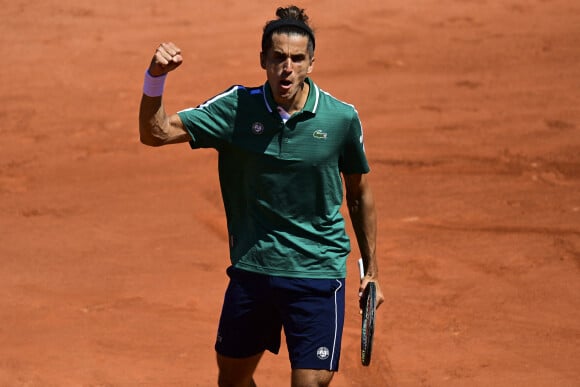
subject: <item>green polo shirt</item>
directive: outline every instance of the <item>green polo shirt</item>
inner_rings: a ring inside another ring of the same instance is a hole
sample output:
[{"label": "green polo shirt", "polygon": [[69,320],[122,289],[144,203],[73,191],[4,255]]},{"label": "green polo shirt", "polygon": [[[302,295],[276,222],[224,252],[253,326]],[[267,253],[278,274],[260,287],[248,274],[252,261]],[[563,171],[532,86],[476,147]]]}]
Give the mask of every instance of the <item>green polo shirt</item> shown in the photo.
[{"label": "green polo shirt", "polygon": [[343,198],[342,174],[368,173],[369,169],[363,146],[361,124],[357,112],[353,106],[340,101],[323,91],[312,80],[307,79],[310,89],[305,107],[284,123],[279,114],[268,83],[256,88],[235,86],[195,108],[186,109],[178,113],[192,139],[190,143],[192,148],[215,148],[219,154],[218,170],[229,235],[231,264],[240,269],[271,275],[304,278],[344,278],[346,274],[346,258],[350,251],[350,244],[340,210]]}]

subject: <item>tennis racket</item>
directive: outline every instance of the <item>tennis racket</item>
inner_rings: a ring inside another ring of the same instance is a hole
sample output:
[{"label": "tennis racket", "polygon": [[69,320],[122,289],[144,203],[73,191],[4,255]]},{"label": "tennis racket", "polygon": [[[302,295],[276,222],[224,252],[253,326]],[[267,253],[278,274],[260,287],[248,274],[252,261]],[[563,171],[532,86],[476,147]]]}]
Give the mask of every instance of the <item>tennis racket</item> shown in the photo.
[{"label": "tennis racket", "polygon": [[[373,338],[375,321],[376,299],[376,287],[374,282],[369,282],[366,287],[361,298],[362,318],[361,341],[361,362],[363,366],[367,366],[370,364],[372,351]],[[364,277],[364,266],[363,266],[362,258],[358,260],[361,279],[361,282]]]}]

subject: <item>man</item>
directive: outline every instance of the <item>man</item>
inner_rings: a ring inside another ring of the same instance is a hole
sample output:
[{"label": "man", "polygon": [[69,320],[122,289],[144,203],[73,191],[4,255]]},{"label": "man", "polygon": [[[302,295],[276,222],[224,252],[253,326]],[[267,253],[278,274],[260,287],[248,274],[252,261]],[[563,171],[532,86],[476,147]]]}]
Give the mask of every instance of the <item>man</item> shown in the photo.
[{"label": "man", "polygon": [[264,351],[278,352],[282,326],[285,331],[292,369],[292,386],[327,386],[338,369],[344,314],[344,281],[350,245],[341,214],[343,178],[349,212],[366,271],[359,293],[372,281],[377,285],[377,304],[383,303],[383,296],[378,285],[378,269],[375,255],[376,233],[376,217],[373,197],[365,175],[369,170],[364,152],[362,130],[356,109],[322,91],[308,76],[313,70],[315,37],[303,9],[291,6],[277,9],[278,19],[268,22],[264,28],[260,61],[268,79],[263,86],[251,88],[235,86],[197,107],[166,115],[161,98],[166,75],[182,64],[181,50],[172,43],[163,43],[157,49],[146,74],[139,116],[141,142],[151,146],[188,142],[192,148],[215,148],[219,155],[218,167],[228,229],[231,265],[227,271],[230,281],[225,296],[216,344],[220,386],[255,386],[253,374]]}]

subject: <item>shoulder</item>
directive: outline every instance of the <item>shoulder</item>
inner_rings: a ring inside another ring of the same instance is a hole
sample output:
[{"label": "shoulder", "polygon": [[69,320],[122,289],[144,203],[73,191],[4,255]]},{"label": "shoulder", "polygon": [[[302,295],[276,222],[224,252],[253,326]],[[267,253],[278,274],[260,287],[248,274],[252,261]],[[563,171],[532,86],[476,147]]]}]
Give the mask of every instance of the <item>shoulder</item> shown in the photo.
[{"label": "shoulder", "polygon": [[234,108],[244,101],[252,98],[263,96],[263,87],[248,87],[241,85],[232,85],[225,90],[213,96],[195,107],[191,107],[178,112],[181,113],[189,113],[201,110],[226,109]]},{"label": "shoulder", "polygon": [[330,93],[322,89],[316,85],[314,86],[317,90],[319,97],[319,109],[324,110],[324,112],[330,111],[335,113],[341,113],[346,115],[350,117],[359,115],[354,105],[350,103],[344,101],[336,97]]},{"label": "shoulder", "polygon": [[204,108],[209,106],[213,104],[221,102],[222,103],[235,100],[241,95],[246,94],[246,88],[241,85],[234,85],[214,96],[198,106],[198,108]]},{"label": "shoulder", "polygon": [[207,101],[204,104],[212,103],[218,100],[229,100],[242,101],[250,99],[257,99],[263,102],[264,98],[264,87],[262,86],[249,87],[241,85],[233,85],[231,87]]}]

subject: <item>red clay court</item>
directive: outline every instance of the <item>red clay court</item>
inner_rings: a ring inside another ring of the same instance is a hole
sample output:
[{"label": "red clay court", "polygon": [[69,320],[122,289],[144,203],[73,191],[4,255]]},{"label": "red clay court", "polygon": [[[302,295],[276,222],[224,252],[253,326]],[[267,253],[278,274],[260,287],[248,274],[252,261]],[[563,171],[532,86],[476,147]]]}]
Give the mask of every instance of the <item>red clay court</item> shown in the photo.
[{"label": "red clay court", "polygon": [[[359,358],[360,319],[357,306],[357,249],[349,261],[348,305],[341,366],[332,386],[427,386],[576,387],[580,379],[580,2],[563,0],[361,1],[302,1],[318,34],[314,80],[332,95],[356,105],[365,128],[366,147],[372,170],[370,177],[379,210],[379,259],[386,302],[379,312],[372,365],[362,368]],[[196,105],[236,83],[255,86],[266,80],[258,59],[261,29],[283,3],[255,0],[243,2],[137,1],[2,1],[0,31],[4,59],[0,79],[0,386],[214,386],[217,379],[213,345],[228,266],[227,238],[214,150],[193,151],[185,144],[154,150],[138,143],[137,115],[144,72],[158,43],[171,40],[183,48],[184,64],[167,79],[165,105],[170,112]],[[289,386],[289,367],[284,347],[278,357],[266,355],[255,376],[259,386]]]}]

